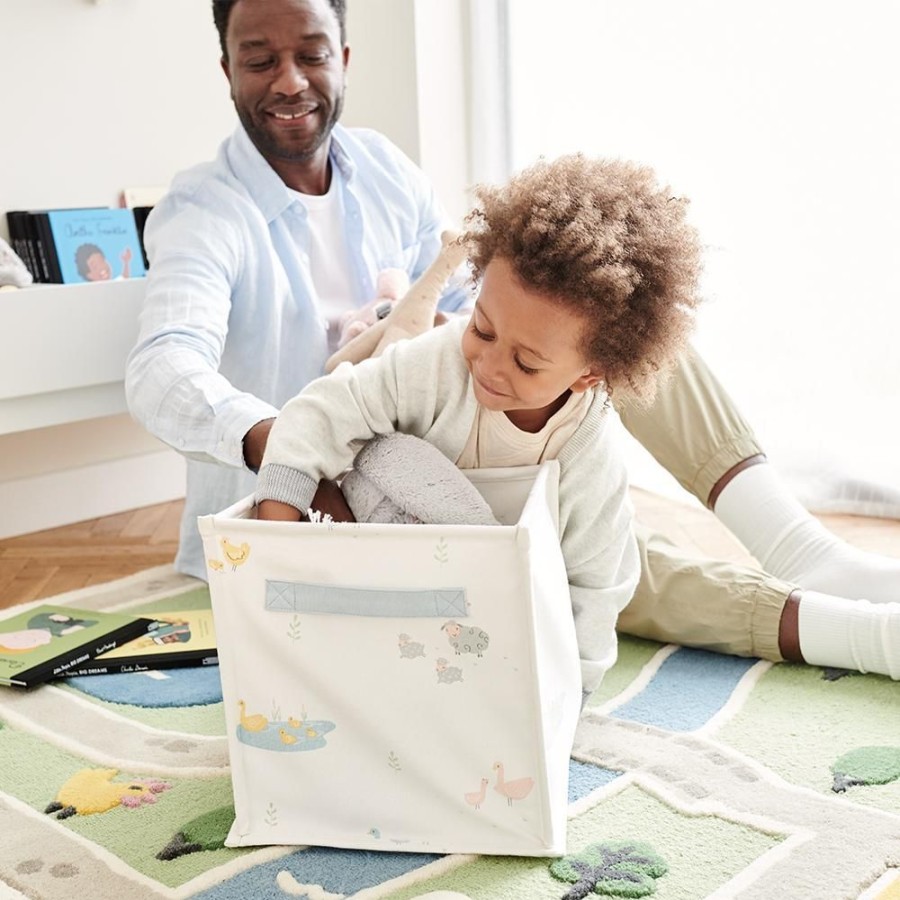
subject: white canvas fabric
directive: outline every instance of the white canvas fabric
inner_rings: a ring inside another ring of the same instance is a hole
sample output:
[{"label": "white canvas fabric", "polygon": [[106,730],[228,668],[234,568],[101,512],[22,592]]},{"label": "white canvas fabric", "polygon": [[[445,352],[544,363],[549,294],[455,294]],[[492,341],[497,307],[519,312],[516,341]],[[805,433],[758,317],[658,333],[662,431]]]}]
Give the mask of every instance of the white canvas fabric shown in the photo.
[{"label": "white canvas fabric", "polygon": [[237,816],[226,845],[311,844],[358,849],[552,856],[565,853],[568,762],[581,702],[579,655],[556,521],[558,464],[468,472],[502,524],[498,526],[295,523],[257,522],[251,497],[217,515],[200,517],[217,636]]}]

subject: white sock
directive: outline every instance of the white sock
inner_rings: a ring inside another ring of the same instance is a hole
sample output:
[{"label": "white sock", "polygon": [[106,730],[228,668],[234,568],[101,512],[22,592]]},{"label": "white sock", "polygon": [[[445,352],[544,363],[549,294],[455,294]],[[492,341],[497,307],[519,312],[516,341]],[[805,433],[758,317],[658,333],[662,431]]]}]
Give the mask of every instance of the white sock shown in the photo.
[{"label": "white sock", "polygon": [[760,563],[765,571],[808,590],[817,590],[838,596],[880,603],[900,602],[900,560],[866,552],[853,547],[829,531],[797,501],[770,464],[757,464],[740,471],[723,489],[716,502],[714,512]]},{"label": "white sock", "polygon": [[851,600],[810,591],[803,591],[799,606],[799,639],[801,652],[808,663],[886,675],[900,681],[900,603],[871,603],[865,600]]}]

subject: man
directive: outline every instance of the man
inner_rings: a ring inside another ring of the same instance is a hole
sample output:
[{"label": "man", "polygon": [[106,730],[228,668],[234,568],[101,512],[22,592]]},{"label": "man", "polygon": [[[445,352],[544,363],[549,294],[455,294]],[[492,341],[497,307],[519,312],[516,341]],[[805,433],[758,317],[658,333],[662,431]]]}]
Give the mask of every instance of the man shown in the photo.
[{"label": "man", "polygon": [[[344,0],[213,0],[223,65],[241,125],[221,147],[217,160],[182,173],[148,220],[145,236],[151,264],[139,341],[129,360],[126,385],[131,413],[150,431],[188,457],[188,489],[176,568],[202,578],[206,572],[195,517],[217,511],[252,491],[271,423],[281,406],[320,372],[329,353],[328,323],[371,299],[378,270],[401,267],[415,280],[435,255],[447,220],[424,175],[380,134],[339,125],[350,52],[346,41]],[[900,562],[859,553],[824,530],[780,485],[748,425],[701,361],[690,354],[649,410],[622,409],[624,424],[686,488],[712,507],[769,572],[716,563],[698,564],[658,537],[641,534],[643,578],[634,599],[619,619],[621,630],[651,638],[775,660],[788,658],[900,676]],[[442,311],[464,310],[468,292],[457,284],[442,297]]]}]

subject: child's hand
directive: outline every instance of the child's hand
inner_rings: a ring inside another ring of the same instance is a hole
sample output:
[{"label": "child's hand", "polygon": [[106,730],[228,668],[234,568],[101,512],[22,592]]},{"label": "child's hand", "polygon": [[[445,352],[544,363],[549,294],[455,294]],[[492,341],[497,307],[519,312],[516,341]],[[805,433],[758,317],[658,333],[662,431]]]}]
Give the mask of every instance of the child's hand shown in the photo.
[{"label": "child's hand", "polygon": [[324,480],[320,482],[311,504],[312,509],[320,512],[324,515],[329,515],[334,522],[356,522],[355,517],[337,483],[333,481]]},{"label": "child's hand", "polygon": [[257,508],[257,516],[259,520],[280,521],[288,521],[299,522],[301,517],[300,510],[288,504],[279,501],[267,499],[260,502]]}]

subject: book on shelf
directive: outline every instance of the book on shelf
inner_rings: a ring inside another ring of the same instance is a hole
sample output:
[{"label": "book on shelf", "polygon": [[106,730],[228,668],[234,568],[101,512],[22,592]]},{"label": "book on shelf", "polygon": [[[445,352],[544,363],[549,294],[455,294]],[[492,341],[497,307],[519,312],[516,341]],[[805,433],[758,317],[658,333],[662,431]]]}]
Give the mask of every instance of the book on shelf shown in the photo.
[{"label": "book on shelf", "polygon": [[144,276],[147,266],[133,209],[93,207],[89,208],[12,211],[6,213],[13,248],[20,246],[24,254],[20,254],[37,282],[67,284],[115,280]]},{"label": "book on shelf", "polygon": [[149,619],[133,615],[77,609],[72,607],[44,604],[0,620],[0,685],[23,688],[30,688],[64,674],[89,660],[145,633],[153,622]]},{"label": "book on shelf", "polygon": [[152,618],[148,633],[63,673],[63,677],[89,675],[141,672],[158,669],[214,665],[218,665],[218,659],[212,611],[208,609],[146,614]]},{"label": "book on shelf", "polygon": [[144,276],[146,272],[135,220],[132,210],[120,208],[94,209],[48,210],[41,222],[49,231],[61,282],[65,284],[116,280]]}]

